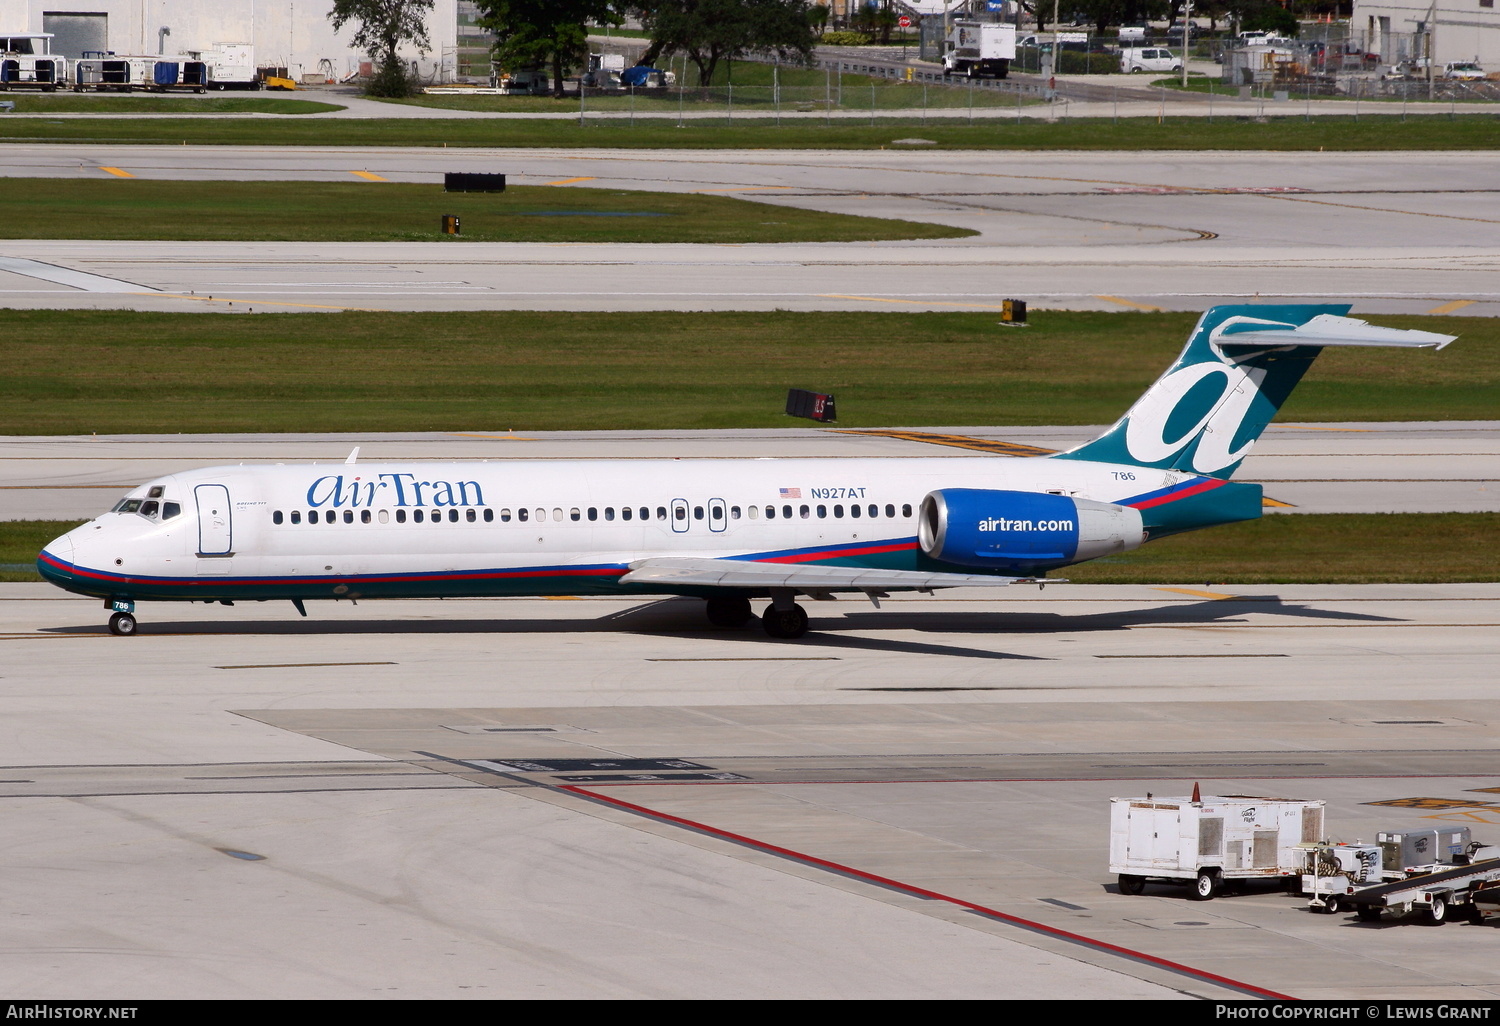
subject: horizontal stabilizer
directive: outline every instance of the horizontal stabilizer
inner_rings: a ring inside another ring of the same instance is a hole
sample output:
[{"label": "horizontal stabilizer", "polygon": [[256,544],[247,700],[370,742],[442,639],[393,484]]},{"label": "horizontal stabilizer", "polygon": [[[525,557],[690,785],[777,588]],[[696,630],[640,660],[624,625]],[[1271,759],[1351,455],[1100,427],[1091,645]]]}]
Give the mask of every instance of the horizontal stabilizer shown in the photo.
[{"label": "horizontal stabilizer", "polygon": [[619,579],[622,584],[737,588],[742,589],[785,588],[808,591],[839,589],[883,591],[893,589],[915,590],[975,586],[1004,586],[1015,582],[1018,578],[1007,577],[804,564],[771,563],[718,558],[658,557],[631,562],[627,573]]},{"label": "horizontal stabilizer", "polygon": [[1413,348],[1427,347],[1441,349],[1457,337],[1432,332],[1378,327],[1353,318],[1324,314],[1314,317],[1300,325],[1282,325],[1237,318],[1228,322],[1214,335],[1213,342],[1217,347],[1238,346],[1293,345],[1316,346],[1367,346]]}]

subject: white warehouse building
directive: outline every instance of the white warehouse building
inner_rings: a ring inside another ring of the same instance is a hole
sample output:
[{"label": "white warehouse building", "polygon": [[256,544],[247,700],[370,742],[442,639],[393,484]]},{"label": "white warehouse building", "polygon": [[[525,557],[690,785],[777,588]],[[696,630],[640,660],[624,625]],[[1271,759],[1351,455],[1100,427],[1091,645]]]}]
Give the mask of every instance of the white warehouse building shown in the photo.
[{"label": "white warehouse building", "polygon": [[1500,70],[1500,13],[1495,0],[1354,0],[1351,27],[1368,51],[1380,54],[1383,63],[1393,63],[1402,57],[1426,57],[1429,45],[1434,64],[1477,59],[1488,71]]},{"label": "white warehouse building", "polygon": [[[329,18],[333,0],[0,0],[0,34],[53,33],[52,51],[73,60],[86,51],[109,51],[130,55],[174,54],[211,49],[221,43],[252,43],[257,66],[286,68],[287,76],[299,81],[341,79],[358,72],[370,56],[353,48],[353,25],[335,33]],[[408,46],[401,56],[417,63],[418,74],[426,81],[453,81],[459,72],[460,17],[472,24],[472,5],[458,0],[436,0],[426,22],[431,50],[423,54]]]}]

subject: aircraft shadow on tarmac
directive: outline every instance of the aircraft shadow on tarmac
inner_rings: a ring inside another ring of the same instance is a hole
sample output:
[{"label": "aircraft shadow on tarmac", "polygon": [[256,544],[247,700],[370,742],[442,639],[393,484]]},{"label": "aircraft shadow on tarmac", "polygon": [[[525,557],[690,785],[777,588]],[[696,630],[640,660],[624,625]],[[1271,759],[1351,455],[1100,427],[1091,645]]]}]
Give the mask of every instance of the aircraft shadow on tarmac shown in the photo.
[{"label": "aircraft shadow on tarmac", "polygon": [[[1076,634],[1124,630],[1143,625],[1217,625],[1245,623],[1249,614],[1285,616],[1328,621],[1407,622],[1400,618],[1324,609],[1297,603],[1283,603],[1276,595],[1241,599],[1219,599],[1080,614],[978,610],[932,612],[895,609],[838,608],[832,603],[811,604],[812,632],[803,641],[790,643],[766,637],[755,620],[743,628],[716,628],[705,625],[699,601],[680,598],[653,600],[596,618],[499,618],[318,620],[315,615],[306,619],[186,620],[144,621],[141,636],[262,636],[281,637],[362,635],[521,634],[566,635],[627,633],[650,636],[731,640],[791,652],[813,647],[904,654],[928,654],[992,660],[1035,660],[1043,657],[939,643],[853,635],[845,632],[906,631],[952,635]],[[105,627],[92,624],[41,629],[47,635],[82,636],[101,634]]]}]

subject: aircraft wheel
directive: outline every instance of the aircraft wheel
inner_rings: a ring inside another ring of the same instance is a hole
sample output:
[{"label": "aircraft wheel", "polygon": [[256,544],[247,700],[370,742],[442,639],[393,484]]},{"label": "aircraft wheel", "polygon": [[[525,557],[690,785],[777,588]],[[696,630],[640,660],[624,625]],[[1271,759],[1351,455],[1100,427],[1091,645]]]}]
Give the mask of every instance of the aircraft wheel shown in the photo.
[{"label": "aircraft wheel", "polygon": [[1209,868],[1200,870],[1194,882],[1191,896],[1193,900],[1203,901],[1210,900],[1219,893],[1221,880],[1217,872]]},{"label": "aircraft wheel", "polygon": [[741,627],[753,617],[753,611],[749,599],[742,597],[721,597],[708,599],[706,605],[706,616],[713,625],[721,627]]},{"label": "aircraft wheel", "polygon": [[1121,894],[1128,895],[1141,895],[1144,891],[1146,882],[1145,877],[1126,874],[1120,874],[1118,878],[1118,887]]},{"label": "aircraft wheel", "polygon": [[1381,918],[1381,907],[1374,905],[1361,905],[1356,908],[1356,914],[1360,921],[1365,922],[1378,922]]},{"label": "aircraft wheel", "polygon": [[808,616],[801,606],[794,604],[791,609],[783,611],[777,610],[774,606],[768,606],[762,616],[763,627],[768,635],[778,639],[796,639],[806,635],[808,628]]},{"label": "aircraft wheel", "polygon": [[117,636],[134,636],[137,632],[137,619],[129,612],[116,612],[110,617],[108,626],[111,633]]}]

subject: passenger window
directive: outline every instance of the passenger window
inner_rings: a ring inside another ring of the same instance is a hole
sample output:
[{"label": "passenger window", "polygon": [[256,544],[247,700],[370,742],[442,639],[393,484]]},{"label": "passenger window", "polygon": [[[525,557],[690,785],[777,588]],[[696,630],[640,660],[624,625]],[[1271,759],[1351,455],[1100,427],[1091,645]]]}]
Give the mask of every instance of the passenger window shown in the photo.
[{"label": "passenger window", "polygon": [[[782,507],[782,517],[785,519],[790,519],[793,515],[792,508],[789,504]],[[801,509],[801,514],[804,518],[808,516],[808,507],[804,506]]]},{"label": "passenger window", "polygon": [[604,511],[604,517],[606,521],[613,521],[615,518],[615,511],[613,507],[606,507]]},{"label": "passenger window", "polygon": [[687,511],[685,507],[679,507],[675,507],[674,511],[675,519],[679,521],[685,520],[687,516]]},{"label": "passenger window", "polygon": [[343,514],[343,520],[345,524],[352,524],[354,521],[354,515],[352,510],[346,510]]},{"label": "passenger window", "polygon": [[581,513],[580,508],[570,508],[569,517],[571,521],[578,522],[581,518]]},{"label": "passenger window", "polygon": [[424,523],[424,511],[420,509],[415,509],[412,514],[412,521],[415,523]]},{"label": "passenger window", "polygon": [[529,518],[529,511],[524,508],[517,508],[517,520],[520,522],[527,522]]},{"label": "passenger window", "polygon": [[429,522],[435,525],[441,525],[443,516],[441,510],[434,510],[430,512]]},{"label": "passenger window", "polygon": [[656,520],[667,520],[667,511],[665,507],[656,507]]},{"label": "passenger window", "polygon": [[448,515],[449,522],[456,523],[460,520],[459,510],[455,509],[450,509]]},{"label": "passenger window", "polygon": [[693,509],[693,515],[695,520],[700,520],[704,519],[704,510],[702,506],[695,506]]},{"label": "passenger window", "polygon": [[632,519],[633,515],[633,510],[629,507],[624,507],[621,511],[621,515],[622,519],[628,521]]},{"label": "passenger window", "polygon": [[477,521],[477,511],[471,508],[465,511],[465,517],[468,522],[472,523]]},{"label": "passenger window", "polygon": [[589,521],[598,521],[598,509],[595,507],[590,507],[587,512],[587,517]]},{"label": "passenger window", "polygon": [[874,518],[878,516],[879,512],[879,507],[875,504],[870,504],[868,507],[868,517]]},{"label": "passenger window", "polygon": [[858,518],[861,516],[861,507],[857,504],[851,504],[849,511],[851,517]]},{"label": "passenger window", "polygon": [[715,504],[710,509],[711,519],[715,521],[723,519],[724,515],[724,511],[722,506]]},{"label": "passenger window", "polygon": [[290,513],[291,523],[295,525],[301,523],[301,516],[300,511],[294,510]]},{"label": "passenger window", "polygon": [[407,519],[406,510],[398,508],[395,513],[396,522],[399,524],[405,523]]},{"label": "passenger window", "polygon": [[817,517],[824,520],[827,516],[827,507],[821,504],[817,506]]},{"label": "passenger window", "polygon": [[776,507],[769,505],[765,507],[765,513],[766,519],[771,520],[776,518]]},{"label": "passenger window", "polygon": [[537,508],[534,512],[534,520],[537,522],[546,522],[546,512],[545,508]]},{"label": "passenger window", "polygon": [[484,522],[489,523],[493,522],[494,518],[494,511],[489,508],[485,508],[483,515]]},{"label": "passenger window", "polygon": [[[844,514],[844,507],[840,504],[836,504],[834,507],[834,514],[835,518],[843,519]],[[820,517],[822,514],[820,506]]]},{"label": "passenger window", "polygon": [[902,508],[902,518],[910,518],[912,515],[912,508],[910,504],[903,504]]},{"label": "passenger window", "polygon": [[506,523],[510,522],[512,515],[510,508],[502,508],[500,512],[500,518],[502,522]]},{"label": "passenger window", "polygon": [[380,524],[385,524],[389,523],[389,511],[384,509],[378,511],[378,519]]},{"label": "passenger window", "polygon": [[758,519],[759,513],[759,507],[755,506],[749,506],[747,509],[747,513],[750,519]]},{"label": "passenger window", "polygon": [[730,518],[736,520],[741,518],[741,508],[737,506],[732,506],[730,509]]},{"label": "passenger window", "polygon": [[283,514],[280,510],[273,512],[273,524],[280,525],[283,523]]},{"label": "passenger window", "polygon": [[554,508],[552,511],[552,519],[560,523],[563,519],[563,512],[561,508]]},{"label": "passenger window", "polygon": [[332,524],[336,522],[337,518],[336,512],[332,510],[327,510],[324,517],[326,523]]},{"label": "passenger window", "polygon": [[800,518],[806,519],[810,518],[810,507],[806,505],[802,505],[799,509]]},{"label": "passenger window", "polygon": [[895,508],[893,504],[886,504],[885,509],[885,516],[888,518],[895,518]]},{"label": "passenger window", "polygon": [[368,524],[372,522],[372,512],[367,509],[361,511],[360,516],[361,523]]}]

